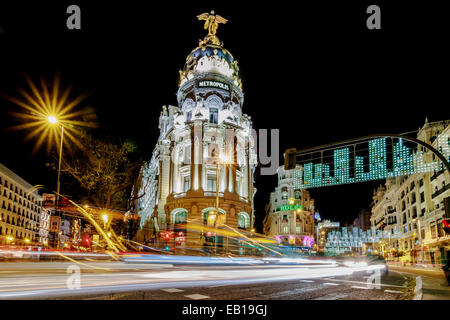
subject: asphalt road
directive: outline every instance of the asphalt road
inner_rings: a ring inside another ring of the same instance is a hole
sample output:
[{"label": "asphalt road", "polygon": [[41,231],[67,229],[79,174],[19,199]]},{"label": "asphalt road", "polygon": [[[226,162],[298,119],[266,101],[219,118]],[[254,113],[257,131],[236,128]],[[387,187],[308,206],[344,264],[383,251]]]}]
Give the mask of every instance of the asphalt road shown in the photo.
[{"label": "asphalt road", "polygon": [[388,276],[382,275],[377,283],[376,270],[367,270],[367,267],[355,266],[348,267],[333,264],[267,265],[235,265],[229,266],[217,265],[180,265],[166,264],[81,261],[66,262],[8,262],[0,263],[0,299],[116,299],[215,300],[258,299],[266,300],[305,299],[386,300],[399,299],[406,290],[408,281],[413,277],[395,272],[389,272]]}]

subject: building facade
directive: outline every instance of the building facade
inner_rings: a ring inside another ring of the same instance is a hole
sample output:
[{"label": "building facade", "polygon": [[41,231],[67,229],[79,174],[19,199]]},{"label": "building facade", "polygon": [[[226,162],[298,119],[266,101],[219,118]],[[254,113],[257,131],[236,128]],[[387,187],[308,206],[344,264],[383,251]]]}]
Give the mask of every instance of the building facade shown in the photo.
[{"label": "building facade", "polygon": [[[450,177],[444,167],[439,167],[433,172],[415,174],[407,176],[388,179],[385,184],[374,191],[371,221],[372,226],[384,233],[383,240],[378,245],[378,250],[393,259],[405,262],[419,262],[437,264],[449,258],[450,242],[450,236],[445,233],[442,227],[442,220],[445,216],[444,199],[450,197]],[[448,121],[430,123],[426,121],[423,127],[419,130],[417,138],[430,144],[448,159],[450,160],[450,126]],[[417,152],[423,152],[425,160],[436,160],[435,155],[421,146]]]},{"label": "building facade", "polygon": [[278,185],[270,195],[270,201],[266,209],[266,215],[264,221],[264,231],[265,235],[275,237],[279,243],[300,246],[307,246],[312,247],[314,243],[315,228],[314,225],[314,216],[315,210],[314,201],[310,196],[309,192],[304,189],[296,189],[295,185],[294,170],[284,170],[284,166],[280,166],[277,171],[278,177]]},{"label": "building facade", "polygon": [[16,174],[0,163],[0,201],[1,205],[0,210],[0,244],[25,245],[34,244],[39,242],[39,220],[41,212],[41,197],[34,187]]},{"label": "building facade", "polygon": [[324,252],[325,247],[327,243],[328,235],[330,232],[335,231],[339,231],[340,229],[340,223],[338,222],[334,222],[330,220],[324,220],[324,221],[317,223],[316,230],[316,244],[317,244],[316,248],[318,252]]},{"label": "building facade", "polygon": [[[197,226],[227,226],[251,231],[254,222],[253,199],[255,192],[253,175],[257,162],[250,117],[242,112],[244,97],[237,62],[213,33],[208,35],[188,56],[181,72],[177,94],[178,106],[163,106],[159,120],[160,135],[150,161],[142,169],[135,192],[141,197],[136,202],[137,211],[141,218],[140,229],[137,234],[138,241],[146,241],[150,238],[164,234],[175,247],[202,247],[209,238],[193,233],[189,234],[186,224],[191,223]],[[219,194],[219,210],[216,214],[216,187]],[[219,237],[219,242],[224,241]]]},{"label": "building facade", "polygon": [[39,242],[45,246],[47,246],[49,241],[49,233],[50,215],[51,217],[49,209],[41,208],[41,211],[39,221]]},{"label": "building facade", "polygon": [[361,229],[363,231],[365,231],[371,228],[371,219],[370,221],[371,215],[371,210],[369,209],[365,208],[361,210],[357,217],[354,221],[353,226],[354,227]]}]

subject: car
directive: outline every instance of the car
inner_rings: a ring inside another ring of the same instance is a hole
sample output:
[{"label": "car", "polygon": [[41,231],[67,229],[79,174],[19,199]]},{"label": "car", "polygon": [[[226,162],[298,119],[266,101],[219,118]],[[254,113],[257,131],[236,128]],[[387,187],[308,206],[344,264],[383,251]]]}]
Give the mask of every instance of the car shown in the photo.
[{"label": "car", "polygon": [[381,274],[384,276],[387,276],[389,272],[388,270],[388,266],[384,257],[380,255],[368,255],[366,259],[367,263],[369,266],[374,265],[382,265],[385,267],[381,270]]}]

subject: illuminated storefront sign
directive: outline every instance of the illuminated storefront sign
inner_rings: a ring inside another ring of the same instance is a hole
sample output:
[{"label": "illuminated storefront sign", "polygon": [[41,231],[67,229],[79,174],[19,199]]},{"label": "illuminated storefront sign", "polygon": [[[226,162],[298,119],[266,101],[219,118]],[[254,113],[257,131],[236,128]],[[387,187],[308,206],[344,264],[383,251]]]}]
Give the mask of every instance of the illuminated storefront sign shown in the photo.
[{"label": "illuminated storefront sign", "polygon": [[303,239],[303,246],[306,246],[311,247],[314,243],[314,238],[308,236],[304,236]]},{"label": "illuminated storefront sign", "polygon": [[217,88],[228,91],[230,90],[230,86],[226,83],[217,81],[209,80],[201,80],[199,81],[198,82],[198,87],[201,88]]},{"label": "illuminated storefront sign", "polygon": [[298,205],[286,205],[280,206],[280,210],[278,211],[288,211],[295,210],[299,208],[301,210],[303,210],[303,206],[296,204]]},{"label": "illuminated storefront sign", "polygon": [[175,242],[175,246],[179,247],[180,246],[185,246],[186,241],[186,237],[184,232],[181,231],[176,233]]},{"label": "illuminated storefront sign", "polygon": [[326,222],[322,224],[319,224],[319,226],[322,226],[324,228],[338,228],[340,227],[340,223],[338,222]]}]

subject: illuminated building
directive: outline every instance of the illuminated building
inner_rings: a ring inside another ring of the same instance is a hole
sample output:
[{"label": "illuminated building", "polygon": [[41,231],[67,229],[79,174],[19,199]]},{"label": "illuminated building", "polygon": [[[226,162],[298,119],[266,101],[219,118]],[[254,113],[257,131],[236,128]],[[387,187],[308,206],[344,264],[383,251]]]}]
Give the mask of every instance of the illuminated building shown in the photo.
[{"label": "illuminated building", "polygon": [[38,242],[39,238],[39,216],[41,212],[41,197],[33,186],[0,163],[0,210],[1,214],[0,219],[0,244],[7,244],[24,245]]},{"label": "illuminated building", "polygon": [[64,217],[61,219],[60,230],[60,234],[59,239],[60,247],[62,247],[70,245],[72,236],[72,227],[73,219],[69,219],[69,218]]},{"label": "illuminated building", "polygon": [[371,228],[371,223],[370,219],[371,215],[371,210],[367,209],[362,209],[355,220],[354,221],[353,226],[358,228],[362,230],[363,231],[365,231]]},{"label": "illuminated building", "polygon": [[314,215],[315,209],[314,204],[314,200],[310,198],[309,192],[303,189],[296,189],[294,181],[294,170],[284,170],[284,166],[280,166],[277,171],[278,175],[278,185],[270,195],[270,202],[266,209],[266,216],[264,220],[264,233],[268,236],[274,237],[281,243],[298,246],[306,246],[311,247],[314,243]]},{"label": "illuminated building", "polygon": [[[186,223],[202,225],[225,225],[235,228],[251,230],[254,222],[253,199],[256,190],[253,185],[253,176],[257,161],[251,133],[252,127],[251,118],[242,112],[244,97],[237,62],[218,40],[215,34],[210,34],[188,55],[184,67],[180,72],[179,86],[177,93],[178,106],[163,106],[159,120],[160,135],[150,161],[142,168],[135,194],[142,195],[137,201],[137,211],[141,218],[140,229],[137,235],[139,242],[157,236],[178,248],[186,245],[190,247],[202,247],[209,238],[186,234]],[[215,215],[217,158],[222,157],[219,167],[219,213]],[[220,237],[214,239],[222,246],[224,238]]]},{"label": "illuminated building", "polygon": [[39,223],[39,242],[45,245],[48,245],[49,239],[49,231],[50,215],[50,211],[46,209],[42,208],[41,209]]},{"label": "illuminated building", "polygon": [[[378,235],[374,228],[364,231],[357,227],[344,227],[331,229],[323,227],[321,230],[322,238],[326,238],[323,250],[325,254],[334,256],[341,255],[365,255],[370,247],[371,248],[374,243],[380,243],[382,236],[379,231]],[[326,234],[323,230],[327,230]]]},{"label": "illuminated building", "polygon": [[331,231],[339,231],[340,226],[340,222],[333,222],[329,220],[325,220],[323,221],[318,223],[316,227],[316,235],[317,251],[323,252],[325,247],[327,243],[328,233]]},{"label": "illuminated building", "polygon": [[[411,158],[416,158],[421,164],[423,171],[407,176],[387,179],[384,185],[375,190],[373,198],[371,222],[373,227],[384,233],[384,239],[376,248],[385,255],[403,262],[415,262],[422,261],[428,263],[439,263],[449,257],[450,243],[450,238],[442,229],[442,219],[445,215],[444,208],[444,199],[450,196],[450,180],[448,172],[441,166],[430,172],[427,167],[436,159],[433,153],[420,146],[418,150]],[[450,126],[448,121],[430,123],[426,120],[424,126],[419,130],[417,138],[430,144],[450,160]],[[407,159],[408,154],[400,154],[397,161]],[[398,152],[404,153],[404,148],[399,147]]]}]

